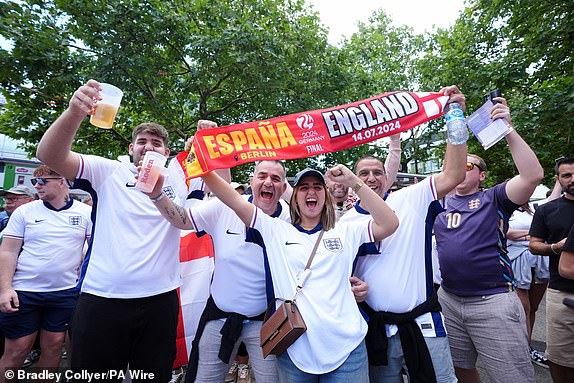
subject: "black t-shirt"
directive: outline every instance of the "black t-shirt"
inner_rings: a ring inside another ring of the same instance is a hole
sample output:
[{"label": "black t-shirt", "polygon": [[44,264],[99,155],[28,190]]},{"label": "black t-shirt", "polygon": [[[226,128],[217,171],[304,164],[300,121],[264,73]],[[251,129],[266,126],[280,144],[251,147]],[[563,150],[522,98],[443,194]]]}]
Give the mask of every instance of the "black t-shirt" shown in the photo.
[{"label": "black t-shirt", "polygon": [[[567,237],[574,223],[574,200],[567,199],[565,196],[549,202],[539,206],[534,215],[529,232],[530,235],[544,239],[549,244],[555,243]],[[567,292],[574,292],[574,280],[567,279],[560,276],[558,270],[560,255],[551,254],[550,257],[550,263],[549,267],[550,275],[550,279],[549,288]]]},{"label": "black t-shirt", "polygon": [[562,250],[562,251],[573,252],[574,252],[574,225],[573,225],[568,235],[568,239],[566,241]]}]

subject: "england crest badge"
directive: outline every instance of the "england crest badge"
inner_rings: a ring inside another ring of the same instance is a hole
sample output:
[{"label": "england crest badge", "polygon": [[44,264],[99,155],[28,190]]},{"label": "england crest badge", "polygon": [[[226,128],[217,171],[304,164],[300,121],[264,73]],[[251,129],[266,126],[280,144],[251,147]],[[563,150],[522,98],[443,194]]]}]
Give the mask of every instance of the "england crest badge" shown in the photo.
[{"label": "england crest badge", "polygon": [[338,238],[326,238],[328,239],[323,239],[323,242],[326,249],[330,251],[338,251],[338,250],[342,249],[342,244],[340,239]]}]

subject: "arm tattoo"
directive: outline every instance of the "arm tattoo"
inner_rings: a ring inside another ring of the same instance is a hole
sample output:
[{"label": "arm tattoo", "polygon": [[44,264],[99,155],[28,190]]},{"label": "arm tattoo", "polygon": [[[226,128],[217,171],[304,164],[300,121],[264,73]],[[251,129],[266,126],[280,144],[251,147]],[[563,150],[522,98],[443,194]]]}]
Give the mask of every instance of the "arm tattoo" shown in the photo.
[{"label": "arm tattoo", "polygon": [[175,208],[178,213],[183,224],[187,224],[187,215],[185,210],[183,207],[176,205]]},{"label": "arm tattoo", "polygon": [[179,206],[174,204],[174,205],[166,207],[165,211],[170,222],[174,222],[175,221],[183,223],[184,225],[187,224],[187,215],[185,209]]}]

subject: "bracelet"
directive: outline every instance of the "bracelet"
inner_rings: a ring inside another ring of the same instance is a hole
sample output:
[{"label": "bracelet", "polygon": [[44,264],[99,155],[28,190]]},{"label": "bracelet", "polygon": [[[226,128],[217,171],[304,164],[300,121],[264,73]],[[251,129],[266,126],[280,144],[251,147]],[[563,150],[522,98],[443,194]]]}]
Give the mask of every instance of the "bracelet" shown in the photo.
[{"label": "bracelet", "polygon": [[362,180],[358,180],[352,187],[352,190],[356,193],[357,193],[359,189],[363,186],[364,186],[364,184]]},{"label": "bracelet", "polygon": [[160,195],[154,198],[150,197],[150,200],[155,203],[158,202],[163,199],[165,194],[162,192],[161,191]]},{"label": "bracelet", "polygon": [[561,252],[556,252],[553,246],[554,246],[554,242],[553,244],[550,244],[550,248],[553,254],[554,253],[555,255],[559,255],[560,253]]}]

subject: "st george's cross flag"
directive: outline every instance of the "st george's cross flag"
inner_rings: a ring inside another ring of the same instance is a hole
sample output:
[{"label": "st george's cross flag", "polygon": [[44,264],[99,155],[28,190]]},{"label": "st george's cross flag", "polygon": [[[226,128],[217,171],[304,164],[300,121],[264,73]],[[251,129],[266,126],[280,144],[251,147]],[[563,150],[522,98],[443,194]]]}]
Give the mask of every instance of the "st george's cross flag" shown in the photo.
[{"label": "st george's cross flag", "polygon": [[[176,342],[177,348],[176,358],[173,367],[178,368],[187,364],[192,342],[194,338],[200,317],[205,307],[209,295],[210,283],[214,265],[213,256],[214,256],[212,240],[208,234],[198,235],[191,231],[182,230],[180,240],[180,261],[182,282],[178,292],[180,303],[179,317]],[[181,152],[175,158],[171,160],[168,169],[169,176],[174,177],[177,181],[172,183],[175,187],[175,192],[187,197],[184,207],[189,208],[203,200],[204,192],[204,182],[199,178],[191,180],[187,177],[184,164],[188,152]]]}]

